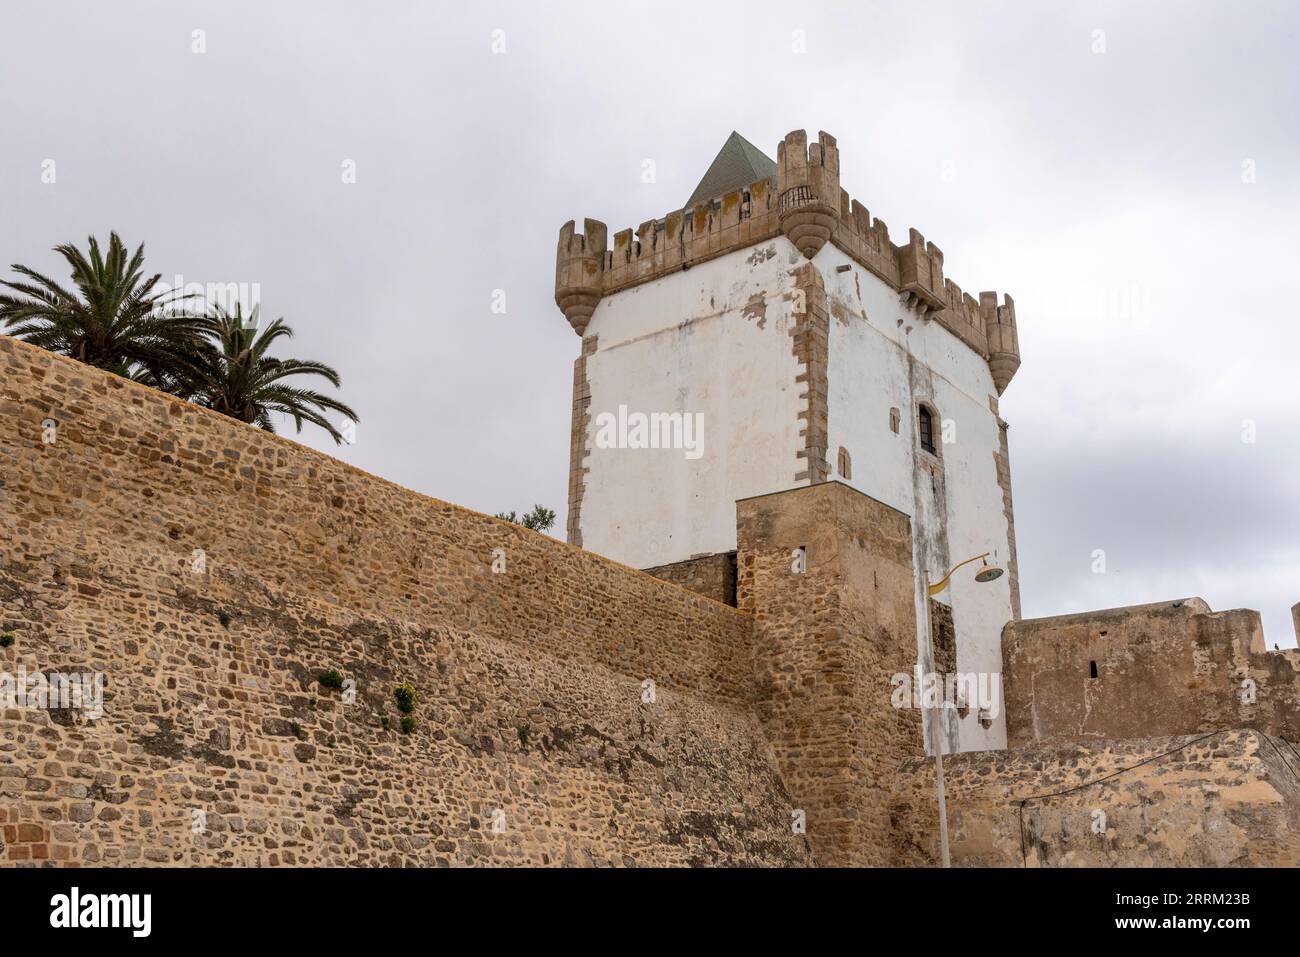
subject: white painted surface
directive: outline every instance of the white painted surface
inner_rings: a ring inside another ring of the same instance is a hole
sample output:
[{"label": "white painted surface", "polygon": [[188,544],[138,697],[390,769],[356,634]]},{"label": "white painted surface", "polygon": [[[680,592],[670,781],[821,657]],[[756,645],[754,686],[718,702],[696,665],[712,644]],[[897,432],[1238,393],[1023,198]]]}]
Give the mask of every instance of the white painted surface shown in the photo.
[{"label": "white painted surface", "polygon": [[[802,470],[799,367],[791,351],[793,270],[805,261],[784,236],[607,297],[599,303],[587,332],[598,336],[598,349],[587,361],[593,419],[624,404],[635,413],[703,413],[704,455],[691,461],[681,449],[597,449],[592,428],[581,517],[584,547],[635,567],[649,567],[736,548],[735,500],[795,487],[794,474]],[[995,389],[985,360],[934,321],[922,321],[900,303],[896,292],[828,243],[814,260],[824,279],[831,310],[828,379],[828,451],[832,476],[913,517],[917,559],[936,580],[950,564],[990,549],[1004,568],[1008,557],[1007,530],[993,456],[1000,448],[997,422],[988,402]],[[980,585],[967,565],[940,599],[953,607],[959,671],[1001,673],[1000,633],[1011,614],[1008,577]],[[941,448],[944,482],[938,492],[915,466],[917,405],[925,399],[955,428],[954,440]],[[949,711],[945,750],[1005,749],[1005,720],[1002,712],[986,731],[973,709],[964,721]],[[840,445],[852,455],[852,477],[844,480],[836,470]],[[748,307],[757,295],[766,306],[762,322]],[[900,408],[900,433],[890,429],[890,407]],[[882,676],[882,694],[889,694],[889,676]]]},{"label": "white painted surface", "polygon": [[[586,483],[581,515],[584,547],[635,567],[649,567],[736,548],[735,500],[793,487],[800,440],[798,366],[791,349],[793,265],[803,259],[785,237],[781,237],[601,299],[586,333],[598,336],[598,349],[587,361],[592,419],[625,403],[630,411],[703,413],[703,455],[693,462],[679,449],[599,449],[589,429]],[[766,306],[763,318],[744,313],[756,294]]]}]

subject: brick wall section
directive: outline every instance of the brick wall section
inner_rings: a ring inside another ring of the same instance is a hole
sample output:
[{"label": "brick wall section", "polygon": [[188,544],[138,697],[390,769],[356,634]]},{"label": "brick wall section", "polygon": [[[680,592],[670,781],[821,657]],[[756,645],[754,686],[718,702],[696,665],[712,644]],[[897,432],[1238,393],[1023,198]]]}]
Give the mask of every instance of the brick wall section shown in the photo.
[{"label": "brick wall section", "polygon": [[813,264],[806,263],[795,270],[796,288],[802,301],[796,303],[795,323],[791,327],[793,353],[802,367],[795,381],[805,389],[800,397],[806,400],[805,408],[797,414],[802,423],[800,433],[804,447],[795,453],[800,462],[794,481],[812,484],[826,481],[830,475],[830,465],[827,459],[828,435],[828,386],[827,381],[829,329],[829,315],[823,279]]},{"label": "brick wall section", "polygon": [[[754,613],[757,710],[796,807],[805,810],[808,833],[819,865],[880,865],[888,862],[891,839],[886,795],[895,769],[905,758],[922,753],[920,713],[891,707],[892,675],[912,672],[916,661],[916,629],[910,531],[908,517],[836,481],[745,500],[737,503],[739,556],[737,592],[739,608]],[[802,545],[807,549],[807,573],[791,572],[791,552]]]},{"label": "brick wall section", "polygon": [[[1201,598],[1183,600],[1007,623],[1003,632],[1003,668],[1009,747],[1168,735],[1187,735],[1231,728],[1254,728],[1300,743],[1300,651],[1266,652],[1258,613],[1247,609],[1214,613]],[[1090,677],[1094,661],[1098,677]]]},{"label": "brick wall section", "polygon": [[[18,642],[0,652],[0,671],[99,671],[106,675],[105,715],[95,722],[79,711],[9,709],[0,748],[3,860],[152,864],[808,864],[807,844],[789,828],[790,801],[750,708],[750,619],[736,610],[524,529],[401,489],[327,456],[87,367],[0,336],[0,615]],[[419,689],[414,733],[401,735],[391,688],[403,680]],[[315,682],[330,667],[358,681],[355,704]],[[41,444],[41,421],[59,422],[57,442]],[[205,550],[207,574],[192,572],[193,549]],[[208,815],[205,834],[190,831],[195,809]],[[507,562],[503,575],[490,571],[498,547]],[[504,811],[505,831],[491,830],[494,808]],[[657,685],[653,703],[642,699],[645,678]]]},{"label": "brick wall section", "polygon": [[998,423],[1000,450],[994,453],[994,463],[999,486],[1002,492],[1004,515],[1007,521],[1008,551],[1006,570],[1008,575],[1013,619],[1019,619],[1021,615],[1021,606],[1018,579],[1018,560],[1015,533],[1011,478],[1009,461],[1008,424],[1000,417],[997,397],[989,396],[990,407]]},{"label": "brick wall section", "polygon": [[22,816],[16,807],[9,806],[10,801],[0,805],[0,846],[6,850],[0,858],[0,867],[9,862],[29,862],[43,866],[54,863],[70,861],[71,847],[51,843],[50,829],[42,823],[22,822]]},{"label": "brick wall section", "polygon": [[590,421],[591,388],[587,375],[587,358],[596,352],[598,337],[594,335],[583,338],[581,354],[574,364],[572,416],[571,423],[570,465],[567,522],[567,541],[577,547],[582,547],[581,518],[581,508],[585,490],[585,475],[589,470],[585,463],[589,450],[587,444]]},{"label": "brick wall section", "polygon": [[667,581],[672,581],[692,591],[733,607],[736,605],[736,552],[727,552],[702,556],[671,564],[644,569],[646,573]]},{"label": "brick wall section", "polygon": [[[1287,742],[1247,729],[1198,736],[1167,737],[1076,746],[951,755],[944,758],[951,855],[954,866],[1039,867],[1147,867],[1300,866],[1300,756]],[[891,800],[897,866],[935,866],[939,858],[933,763],[919,758],[902,765]]]}]

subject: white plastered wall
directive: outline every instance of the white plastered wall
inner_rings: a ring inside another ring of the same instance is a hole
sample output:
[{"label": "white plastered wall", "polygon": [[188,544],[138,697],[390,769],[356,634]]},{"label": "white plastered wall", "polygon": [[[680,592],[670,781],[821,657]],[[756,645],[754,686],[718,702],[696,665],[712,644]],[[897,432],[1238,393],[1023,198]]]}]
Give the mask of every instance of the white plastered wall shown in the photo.
[{"label": "white plastered wall", "polygon": [[[804,259],[785,237],[777,238],[603,298],[592,316],[586,335],[597,335],[597,351],[586,360],[591,396],[587,467],[581,521],[584,547],[635,567],[650,567],[736,548],[735,500],[794,487],[799,467],[801,386],[794,381],[799,369],[791,348],[793,269]],[[703,413],[703,456],[691,461],[682,450],[598,448],[595,423],[602,411],[616,414],[621,403],[631,412]]]}]

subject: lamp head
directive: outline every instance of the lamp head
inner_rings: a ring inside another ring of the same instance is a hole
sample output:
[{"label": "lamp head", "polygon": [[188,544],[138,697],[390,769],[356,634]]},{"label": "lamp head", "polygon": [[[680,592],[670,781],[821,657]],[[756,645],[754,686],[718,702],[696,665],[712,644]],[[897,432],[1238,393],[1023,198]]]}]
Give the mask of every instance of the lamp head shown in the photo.
[{"label": "lamp head", "polygon": [[1002,576],[1003,572],[1002,568],[995,565],[990,565],[985,561],[982,566],[975,576],[975,581],[982,583],[989,582],[997,579]]}]

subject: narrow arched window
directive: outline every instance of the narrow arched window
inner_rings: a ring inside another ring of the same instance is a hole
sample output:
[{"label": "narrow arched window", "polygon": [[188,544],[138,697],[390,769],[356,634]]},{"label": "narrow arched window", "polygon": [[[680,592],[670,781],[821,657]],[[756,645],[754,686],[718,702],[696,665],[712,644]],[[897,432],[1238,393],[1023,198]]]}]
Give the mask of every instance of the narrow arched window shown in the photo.
[{"label": "narrow arched window", "polygon": [[933,431],[933,416],[930,410],[923,405],[919,409],[919,438],[922,449],[931,454],[936,454]]},{"label": "narrow arched window", "polygon": [[847,480],[851,480],[851,458],[848,451],[841,446],[838,451],[838,470],[841,477]]}]

